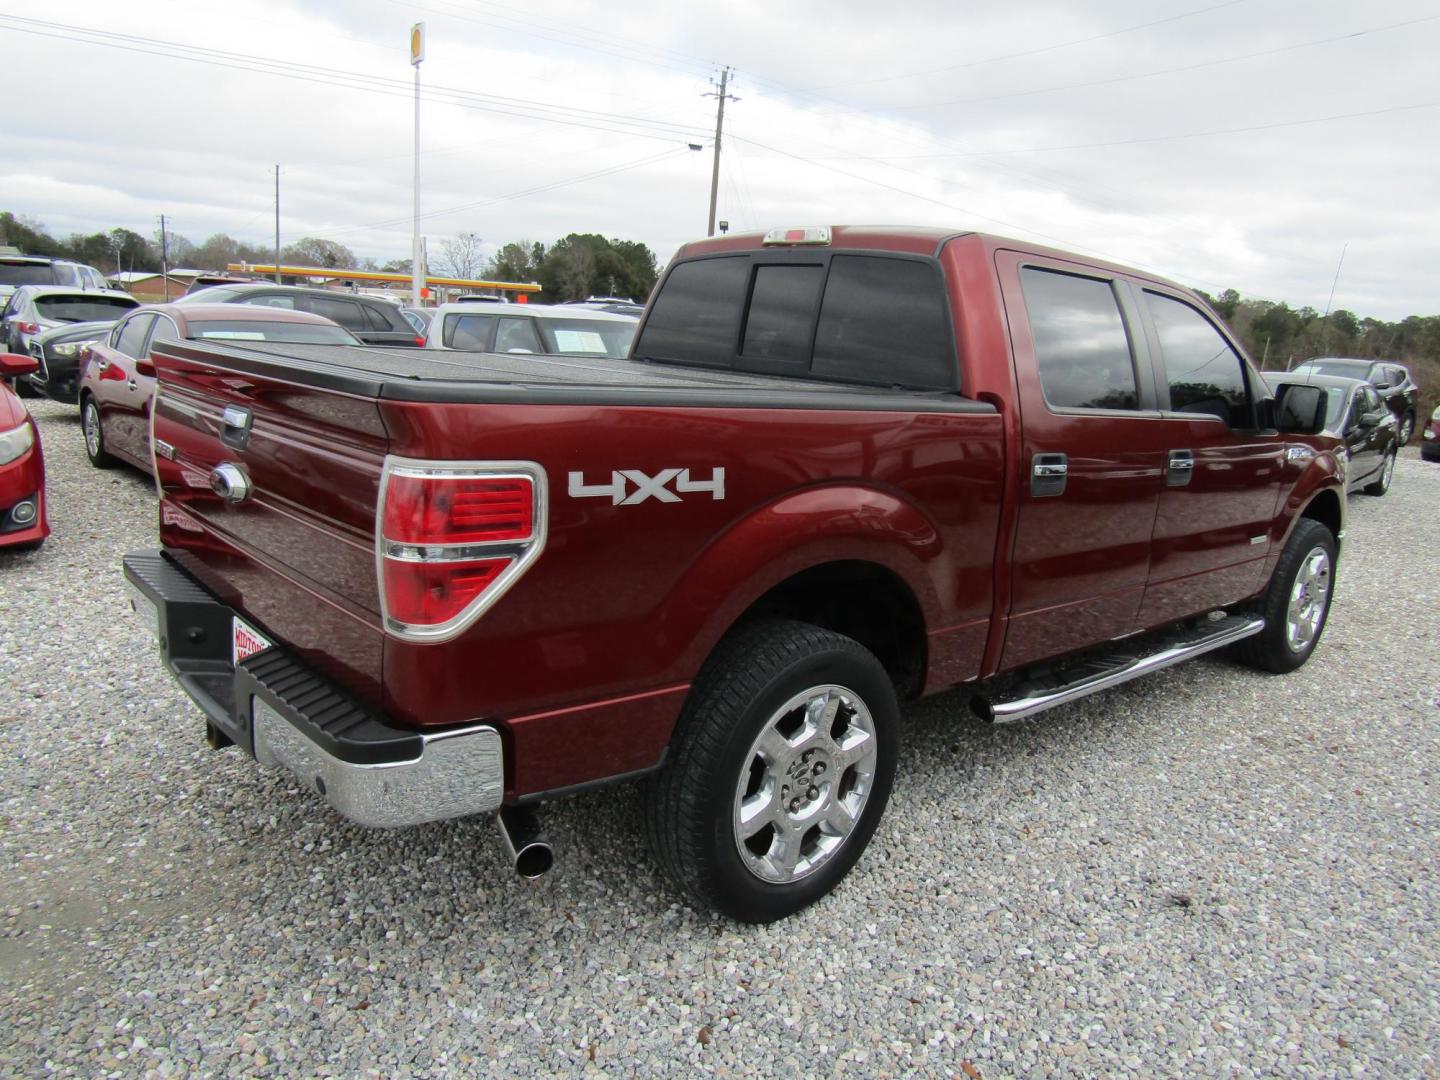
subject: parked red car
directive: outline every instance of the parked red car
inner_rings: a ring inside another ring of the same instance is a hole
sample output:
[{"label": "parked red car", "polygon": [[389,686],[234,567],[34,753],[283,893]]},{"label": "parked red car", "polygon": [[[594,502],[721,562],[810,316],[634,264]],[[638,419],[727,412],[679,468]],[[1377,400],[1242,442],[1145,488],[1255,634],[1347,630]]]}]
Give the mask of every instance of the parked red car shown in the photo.
[{"label": "parked red car", "polygon": [[50,533],[45,511],[43,454],[38,430],[24,405],[5,380],[25,376],[36,370],[38,363],[31,357],[6,353],[0,355],[0,547],[38,547]]},{"label": "parked red car", "polygon": [[152,347],[163,341],[196,340],[223,341],[240,345],[251,342],[360,345],[356,337],[327,318],[305,312],[243,305],[190,303],[153,305],[141,308],[115,324],[108,337],[93,345],[80,370],[79,399],[87,455],[94,466],[106,469],[122,461],[151,472],[149,418],[155,383],[155,368],[149,358]]}]

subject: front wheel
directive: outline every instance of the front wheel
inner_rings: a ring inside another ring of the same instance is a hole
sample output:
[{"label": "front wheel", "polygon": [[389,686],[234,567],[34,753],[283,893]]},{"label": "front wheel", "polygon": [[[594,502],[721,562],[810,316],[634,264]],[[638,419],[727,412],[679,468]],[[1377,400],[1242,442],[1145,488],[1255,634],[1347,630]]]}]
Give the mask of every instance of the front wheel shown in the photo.
[{"label": "front wheel", "polygon": [[1317,645],[1326,624],[1332,595],[1337,547],[1333,534],[1322,523],[1303,517],[1296,524],[1282,552],[1258,608],[1266,624],[1262,631],[1239,644],[1239,656],[1252,666],[1277,674],[1293,671],[1305,663]]},{"label": "front wheel", "polygon": [[1401,447],[1407,445],[1415,429],[1415,417],[1412,413],[1407,413],[1401,418],[1397,444]]},{"label": "front wheel", "polygon": [[646,823],[652,848],[667,875],[697,902],[744,922],[765,923],[790,915],[826,895],[847,875],[872,837],[891,791],[898,754],[898,702],[888,675],[873,654],[848,637],[807,624],[775,620],[743,627],[720,644],[696,681],[672,742],[670,761],[646,786]]},{"label": "front wheel", "polygon": [[1380,473],[1375,481],[1363,488],[1364,493],[1371,496],[1382,496],[1388,492],[1394,473],[1398,451],[1392,449],[1386,456]]}]

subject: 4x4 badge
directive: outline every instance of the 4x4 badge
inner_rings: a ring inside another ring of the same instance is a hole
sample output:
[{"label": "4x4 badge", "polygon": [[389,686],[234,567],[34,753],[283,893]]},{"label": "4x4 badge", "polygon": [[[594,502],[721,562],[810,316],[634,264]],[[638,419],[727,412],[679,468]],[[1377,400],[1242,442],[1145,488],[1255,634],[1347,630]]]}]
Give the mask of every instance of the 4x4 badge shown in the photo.
[{"label": "4x4 badge", "polygon": [[[583,472],[569,472],[568,477],[568,494],[574,498],[609,497],[614,505],[634,505],[653,498],[661,502],[681,502],[683,494],[709,492],[714,500],[724,500],[725,471],[723,467],[715,467],[708,480],[692,480],[689,469],[671,468],[664,469],[652,476],[640,470],[613,470],[609,483],[587,484]],[[632,483],[635,490],[629,490]]]}]

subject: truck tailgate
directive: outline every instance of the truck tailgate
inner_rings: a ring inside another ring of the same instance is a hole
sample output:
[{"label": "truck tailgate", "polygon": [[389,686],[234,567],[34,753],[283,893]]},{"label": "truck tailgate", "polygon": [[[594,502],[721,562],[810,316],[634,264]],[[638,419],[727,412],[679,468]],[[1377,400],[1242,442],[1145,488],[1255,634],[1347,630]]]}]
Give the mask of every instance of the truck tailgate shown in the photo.
[{"label": "truck tailgate", "polygon": [[[168,342],[155,357],[158,375],[153,434],[163,542],[180,564],[271,639],[284,642],[313,667],[334,677],[371,706],[380,704],[383,643],[376,584],[374,534],[376,495],[388,442],[374,398],[291,383],[282,373],[238,373],[220,366],[202,349]],[[212,474],[230,462],[250,488],[243,500],[228,500],[212,488]]]}]

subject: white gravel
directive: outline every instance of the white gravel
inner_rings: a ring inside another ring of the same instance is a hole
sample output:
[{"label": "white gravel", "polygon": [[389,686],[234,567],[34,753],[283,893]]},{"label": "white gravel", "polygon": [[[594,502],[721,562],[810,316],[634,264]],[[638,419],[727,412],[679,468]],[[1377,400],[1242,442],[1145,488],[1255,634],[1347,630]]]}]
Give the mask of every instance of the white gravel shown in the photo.
[{"label": "white gravel", "polygon": [[0,758],[3,762],[0,918],[0,1073],[7,1075],[630,1075],[1241,1076],[1436,1076],[1440,1046],[1440,734],[1440,469],[1406,456],[1387,498],[1353,497],[1332,622],[1311,664],[1290,678],[1261,677],[1224,659],[1206,659],[1004,730],[980,725],[943,697],[911,710],[895,798],[870,851],[838,893],[801,915],[769,928],[740,927],[678,905],[642,848],[635,792],[615,789],[555,805],[546,818],[560,861],[538,885],[510,875],[488,819],[386,833],[345,825],[317,800],[236,754],[205,750],[199,713],[167,678],[123,607],[120,554],[153,543],[153,492],[139,473],[90,469],[73,409],[33,401],[47,452],[53,536],[40,553],[0,556]]}]

